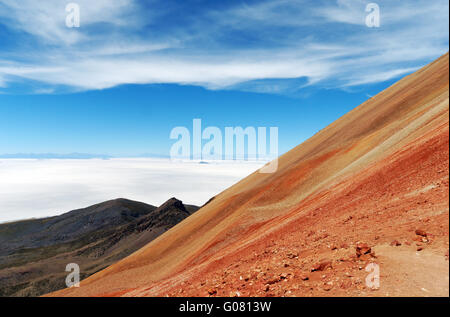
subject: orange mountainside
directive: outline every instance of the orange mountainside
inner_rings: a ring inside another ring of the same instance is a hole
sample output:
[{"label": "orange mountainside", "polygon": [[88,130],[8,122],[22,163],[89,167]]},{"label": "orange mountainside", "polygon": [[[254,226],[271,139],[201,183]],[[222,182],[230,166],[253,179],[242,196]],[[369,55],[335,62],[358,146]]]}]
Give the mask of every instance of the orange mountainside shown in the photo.
[{"label": "orange mountainside", "polygon": [[[194,214],[130,256],[82,281],[80,288],[66,289],[49,295],[54,296],[402,296],[449,296],[449,268],[448,264],[449,228],[449,53],[402,80],[361,105],[286,154],[280,157],[278,171],[272,174],[254,173],[223,192]],[[370,290],[364,280],[368,274],[364,269],[369,261],[380,266],[380,289]],[[358,256],[355,249],[364,242],[372,251],[362,249],[362,255]]]}]

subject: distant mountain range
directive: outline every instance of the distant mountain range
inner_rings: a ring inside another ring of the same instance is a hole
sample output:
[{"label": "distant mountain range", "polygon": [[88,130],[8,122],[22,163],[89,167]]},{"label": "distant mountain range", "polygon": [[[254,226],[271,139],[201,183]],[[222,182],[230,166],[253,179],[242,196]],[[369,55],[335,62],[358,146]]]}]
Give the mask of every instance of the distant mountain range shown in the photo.
[{"label": "distant mountain range", "polygon": [[71,211],[62,215],[48,218],[26,220],[0,224],[0,296],[37,296],[66,287],[65,282],[65,266],[70,263],[76,263],[80,265],[81,278],[85,278],[115,262],[131,254],[198,210],[198,206],[186,205],[175,198],[171,198],[159,207],[125,199],[117,199],[108,201],[85,208]]},{"label": "distant mountain range", "polygon": [[0,158],[5,159],[94,159],[92,158],[108,159],[113,158],[112,156],[103,154],[76,153],[60,154],[52,153],[15,153],[11,154],[0,154]]},{"label": "distant mountain range", "polygon": [[135,155],[115,156],[104,154],[77,153],[68,153],[64,154],[50,153],[15,153],[11,154],[0,154],[0,159],[92,159],[96,158],[101,159],[109,159],[122,157],[131,158],[169,158],[169,155],[156,154],[146,153]]}]

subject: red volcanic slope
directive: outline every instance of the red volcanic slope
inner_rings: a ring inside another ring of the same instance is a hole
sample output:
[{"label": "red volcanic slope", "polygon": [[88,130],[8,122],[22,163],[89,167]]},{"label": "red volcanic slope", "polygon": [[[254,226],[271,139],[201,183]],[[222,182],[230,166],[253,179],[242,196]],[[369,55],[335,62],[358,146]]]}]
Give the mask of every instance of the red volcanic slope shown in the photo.
[{"label": "red volcanic slope", "polygon": [[[449,246],[449,79],[449,58],[447,54],[370,99],[280,158],[278,172],[271,174],[254,173],[223,192],[196,213],[132,255],[83,281],[80,288],[63,290],[49,296],[349,296],[449,296],[448,250]],[[375,262],[380,266],[381,284],[378,290],[370,290],[365,283],[367,273],[364,269],[368,262]],[[362,241],[372,248],[372,255],[356,256],[355,246]]]}]

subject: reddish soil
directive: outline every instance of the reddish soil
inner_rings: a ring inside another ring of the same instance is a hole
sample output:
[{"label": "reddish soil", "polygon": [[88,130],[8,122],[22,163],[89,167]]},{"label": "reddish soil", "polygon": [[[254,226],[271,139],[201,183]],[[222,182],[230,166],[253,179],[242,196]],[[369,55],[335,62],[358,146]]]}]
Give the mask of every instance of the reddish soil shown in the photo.
[{"label": "reddish soil", "polygon": [[[139,294],[155,296],[265,296],[318,296],[405,295],[393,285],[383,286],[384,278],[383,271],[398,271],[398,279],[405,279],[404,273],[408,273],[409,268],[422,261],[423,254],[434,254],[433,261],[437,261],[443,283],[435,287],[426,285],[427,269],[435,269],[436,263],[424,263],[422,276],[410,276],[411,281],[403,281],[409,285],[419,282],[415,289],[409,289],[409,295],[435,295],[448,296],[448,263],[444,257],[449,245],[449,225],[448,202],[449,178],[449,134],[447,125],[434,130],[435,134],[426,140],[416,140],[415,144],[391,155],[384,161],[370,166],[360,174],[338,184],[326,191],[318,193],[295,208],[281,219],[276,218],[264,224],[268,229],[274,225],[270,222],[288,221],[282,228],[268,235],[246,248],[240,249],[238,243],[229,247],[237,251],[229,253],[227,257],[213,262],[189,276],[176,286],[165,288],[163,292],[154,293],[152,288]],[[365,279],[368,274],[364,269],[369,262],[380,264],[381,286],[379,290],[367,289]],[[365,242],[375,250],[375,257],[360,259],[356,257],[355,247],[359,241]],[[323,261],[331,261],[331,267],[321,271],[310,272],[314,265]],[[420,228],[426,231],[429,241],[420,243],[414,231]],[[404,254],[410,254],[411,258],[401,262],[404,266],[395,268],[395,257],[405,258]],[[395,240],[399,240],[403,247],[388,245]],[[419,243],[424,248],[416,255]]]},{"label": "reddish soil", "polygon": [[[62,290],[49,296],[449,296],[449,136],[448,53],[439,59],[372,98],[280,158],[277,172],[272,174],[254,173],[215,197],[209,204],[132,255],[83,281],[80,288]],[[366,285],[366,265],[375,262],[380,268],[380,287],[374,291]]]}]

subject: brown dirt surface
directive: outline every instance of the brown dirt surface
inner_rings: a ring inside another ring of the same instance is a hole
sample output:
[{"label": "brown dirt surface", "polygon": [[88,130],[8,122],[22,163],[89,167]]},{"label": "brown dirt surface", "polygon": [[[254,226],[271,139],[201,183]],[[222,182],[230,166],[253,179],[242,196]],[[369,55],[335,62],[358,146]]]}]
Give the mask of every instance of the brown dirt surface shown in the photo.
[{"label": "brown dirt surface", "polygon": [[[449,296],[449,269],[448,260],[449,238],[449,143],[448,53],[441,58],[413,74],[406,77],[353,110],[305,142],[279,158],[278,171],[272,174],[254,173],[220,194],[196,213],[132,255],[83,281],[80,288],[63,290],[49,296],[423,296]],[[371,261],[380,267],[380,288],[375,290],[368,288],[365,281],[368,274],[365,269]],[[371,249],[356,253],[356,246],[364,242]],[[421,229],[427,236],[415,233]]]}]

